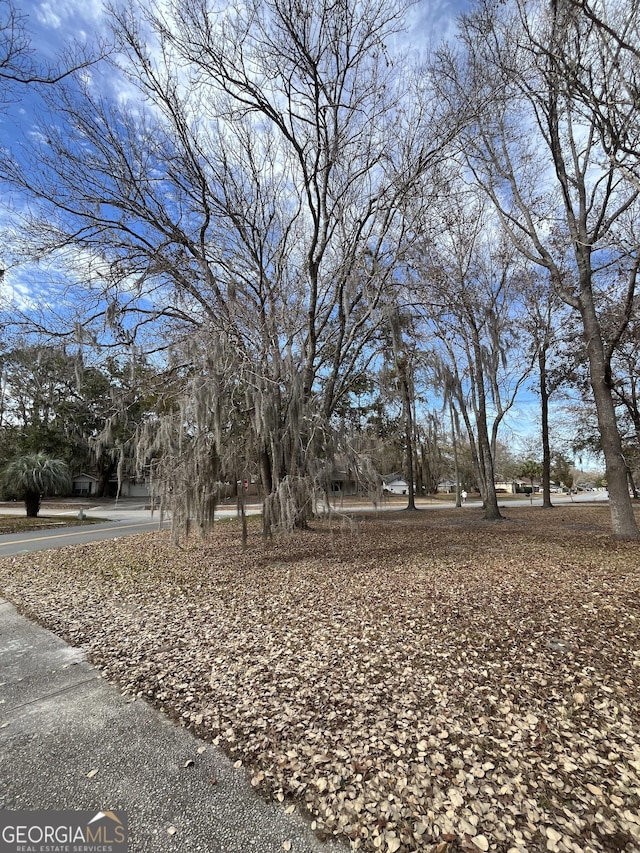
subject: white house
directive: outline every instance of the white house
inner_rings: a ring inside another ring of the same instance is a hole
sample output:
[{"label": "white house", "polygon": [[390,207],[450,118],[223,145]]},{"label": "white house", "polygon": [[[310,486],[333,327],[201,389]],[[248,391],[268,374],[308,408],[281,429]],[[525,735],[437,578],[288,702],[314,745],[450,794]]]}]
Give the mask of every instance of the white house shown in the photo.
[{"label": "white house", "polygon": [[98,482],[98,478],[92,475],[83,472],[74,477],[72,481],[72,494],[78,496],[90,496],[95,494]]},{"label": "white house", "polygon": [[[383,492],[396,495],[407,495],[409,490],[408,482],[403,478],[397,475],[392,475],[389,477],[383,477]],[[414,493],[415,491],[415,484],[414,486]]]},{"label": "white house", "polygon": [[[132,476],[125,476],[122,480],[119,491],[117,477],[110,478],[107,493],[104,497],[133,497],[148,498],[150,494],[148,483],[144,477],[137,478]],[[99,479],[94,475],[83,472],[72,478],[72,494],[76,496],[84,496],[88,497],[96,495]]]},{"label": "white house", "polygon": [[518,484],[516,481],[496,480],[494,484],[496,492],[499,493],[515,494],[517,490]]}]

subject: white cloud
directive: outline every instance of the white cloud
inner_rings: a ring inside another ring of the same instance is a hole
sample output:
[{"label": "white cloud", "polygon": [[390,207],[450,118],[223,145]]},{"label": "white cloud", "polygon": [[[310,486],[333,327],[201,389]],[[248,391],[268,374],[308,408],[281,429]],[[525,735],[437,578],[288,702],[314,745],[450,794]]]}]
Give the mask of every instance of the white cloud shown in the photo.
[{"label": "white cloud", "polygon": [[24,312],[31,311],[42,305],[42,299],[41,294],[34,294],[29,286],[15,279],[8,282],[5,286],[0,288],[0,299],[6,308]]},{"label": "white cloud", "polygon": [[75,25],[79,21],[95,22],[104,15],[104,5],[103,0],[55,0],[55,2],[40,2],[34,12],[38,23],[47,28],[58,29],[65,25],[73,23]]},{"label": "white cloud", "polygon": [[435,44],[444,39],[451,39],[455,32],[457,15],[468,10],[471,4],[470,0],[423,0],[411,8],[408,18],[408,23],[410,31],[410,40],[415,44],[420,41],[430,44]]},{"label": "white cloud", "polygon": [[42,4],[38,10],[37,17],[39,23],[47,28],[58,29],[60,28],[62,21],[59,15],[53,11],[49,3]]}]

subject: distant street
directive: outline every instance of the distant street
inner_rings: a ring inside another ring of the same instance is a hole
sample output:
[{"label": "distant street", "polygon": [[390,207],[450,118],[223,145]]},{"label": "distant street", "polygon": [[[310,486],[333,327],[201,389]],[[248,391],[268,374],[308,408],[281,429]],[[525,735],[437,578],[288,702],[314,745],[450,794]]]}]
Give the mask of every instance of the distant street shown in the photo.
[{"label": "distant street", "polygon": [[[24,553],[62,547],[75,544],[82,544],[134,534],[146,532],[159,529],[159,520],[157,516],[153,521],[148,519],[137,521],[119,520],[78,527],[64,527],[20,533],[7,534],[0,536],[0,557],[10,556]],[[163,526],[168,526],[166,521]]]},{"label": "distant street", "polygon": [[[65,518],[74,517],[78,511],[57,514],[48,510],[41,514],[51,517],[56,515],[61,525],[53,528],[0,535],[0,558],[4,557],[79,544],[83,544],[159,530],[170,526],[170,519],[165,519],[161,526],[159,512],[152,515],[149,509],[142,508],[138,502],[130,502],[124,501],[83,509],[85,516],[111,520],[83,526],[65,526]],[[222,508],[216,512],[216,519],[236,517],[236,506]],[[247,507],[247,514],[255,514],[261,510],[256,506]],[[15,513],[16,509],[12,507],[11,512]]]},{"label": "distant street", "polygon": [[[401,510],[406,506],[407,498],[402,496],[386,496],[381,503],[374,507],[371,502],[352,503],[353,497],[345,500],[336,499],[331,502],[332,509],[345,513],[356,512],[386,511]],[[551,501],[554,506],[570,505],[576,503],[608,502],[608,493],[605,489],[601,491],[583,492],[571,496],[566,494],[551,494]],[[537,495],[532,499],[524,495],[514,498],[510,496],[498,495],[498,504],[500,508],[521,507],[541,507],[543,503],[542,495]],[[454,507],[453,500],[449,501],[435,500],[428,498],[416,497],[416,507],[421,510],[427,510],[450,509]],[[482,503],[478,496],[474,495],[463,503],[463,508],[480,508]]]},{"label": "distant street", "polygon": [[[4,557],[79,544],[83,544],[153,531],[170,526],[170,520],[165,519],[161,526],[159,514],[152,516],[149,510],[134,506],[129,506],[124,502],[88,509],[85,514],[112,520],[85,526],[64,527],[65,515],[60,514],[60,527],[29,532],[0,535],[0,558]],[[571,497],[564,495],[552,495],[552,502],[558,505],[599,501],[606,501],[608,497],[606,491],[598,492],[583,492]],[[334,501],[333,509],[344,512],[365,512],[374,510],[372,504],[366,501],[356,504],[346,500],[341,507],[340,501]],[[533,502],[528,498],[499,502],[500,507],[542,506],[542,497],[535,497]],[[390,511],[403,509],[404,503],[396,497],[377,506],[378,510]],[[420,509],[429,510],[453,507],[450,502],[431,503],[418,498],[417,504]],[[215,513],[217,519],[236,517],[236,507],[223,507]],[[252,515],[259,513],[262,509],[257,505],[247,506],[247,514]],[[468,500],[464,506],[469,509],[481,507],[480,501]]]}]

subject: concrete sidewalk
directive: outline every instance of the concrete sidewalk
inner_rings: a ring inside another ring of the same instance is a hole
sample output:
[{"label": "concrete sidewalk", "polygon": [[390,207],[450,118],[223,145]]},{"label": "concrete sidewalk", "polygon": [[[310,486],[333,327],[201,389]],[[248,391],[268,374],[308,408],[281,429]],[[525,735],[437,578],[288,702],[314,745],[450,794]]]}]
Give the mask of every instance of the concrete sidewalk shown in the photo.
[{"label": "concrete sidewalk", "polygon": [[70,647],[55,635],[20,616],[12,605],[0,598],[0,809],[48,809],[125,810],[128,820],[130,853],[196,853],[276,853],[288,849],[296,853],[344,853],[346,846],[319,842],[298,812],[286,815],[284,806],[264,802],[251,787],[242,768],[236,770],[220,750],[201,741],[138,699],[133,702],[104,680],[79,649]]}]

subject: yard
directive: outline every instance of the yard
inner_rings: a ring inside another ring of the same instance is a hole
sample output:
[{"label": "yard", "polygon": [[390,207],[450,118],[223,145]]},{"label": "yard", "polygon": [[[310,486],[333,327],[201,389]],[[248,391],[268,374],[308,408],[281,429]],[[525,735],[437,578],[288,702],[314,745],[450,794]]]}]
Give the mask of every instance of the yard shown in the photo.
[{"label": "yard", "polygon": [[125,692],[148,701],[226,750],[265,796],[305,807],[318,833],[343,836],[358,851],[475,853],[479,851],[639,851],[640,839],[640,544],[612,541],[607,507],[570,505],[553,510],[506,508],[507,521],[489,525],[475,509],[385,513],[331,529],[323,522],[303,534],[264,544],[253,519],[248,551],[241,552],[236,522],[219,525],[205,545],[194,540],[176,548],[164,532],[0,560],[0,592],[26,613],[75,644],[85,644],[92,660]]},{"label": "yard", "polygon": [[43,501],[39,515],[35,518],[26,516],[25,512],[24,503],[17,501],[8,501],[0,502],[0,535],[19,533],[48,529],[64,526],[75,526],[98,523],[103,519],[95,518],[79,517],[80,512],[92,504],[85,502],[53,499]]}]

